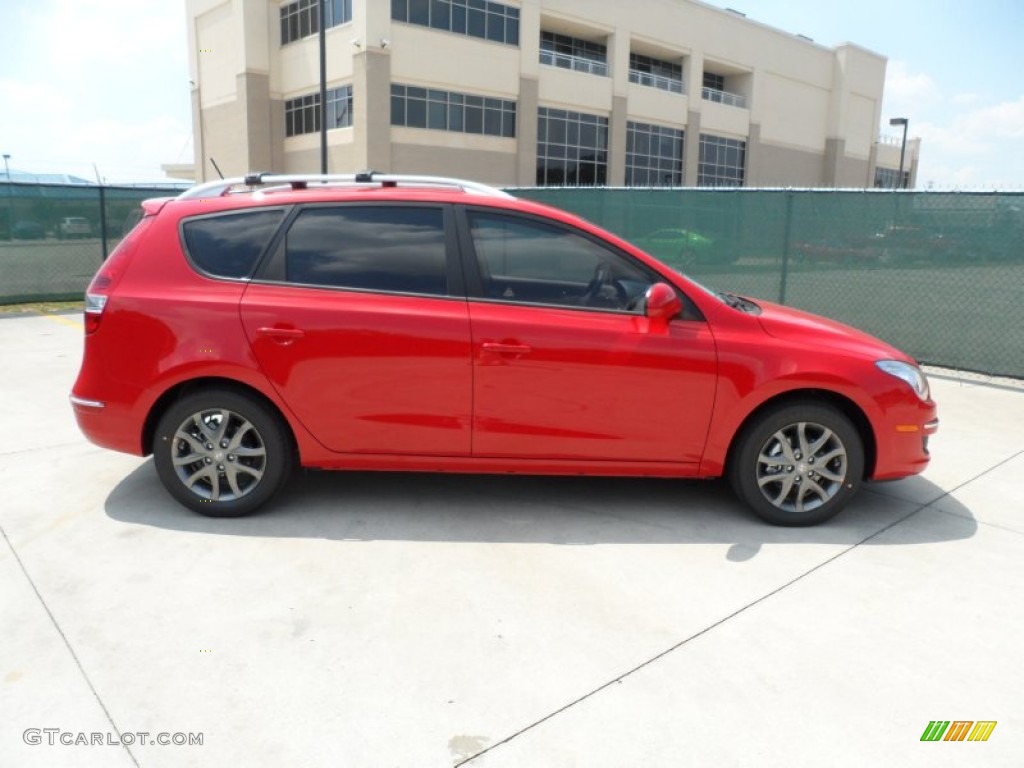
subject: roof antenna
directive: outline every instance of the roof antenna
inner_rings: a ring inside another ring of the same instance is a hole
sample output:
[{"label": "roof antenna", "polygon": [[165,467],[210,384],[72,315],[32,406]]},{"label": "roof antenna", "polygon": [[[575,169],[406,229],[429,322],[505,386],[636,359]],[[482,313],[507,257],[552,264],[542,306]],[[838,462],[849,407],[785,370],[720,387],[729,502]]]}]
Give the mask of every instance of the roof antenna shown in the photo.
[{"label": "roof antenna", "polygon": [[223,174],[217,164],[214,158],[211,155],[210,160],[213,167],[216,171],[222,180],[225,178]]}]

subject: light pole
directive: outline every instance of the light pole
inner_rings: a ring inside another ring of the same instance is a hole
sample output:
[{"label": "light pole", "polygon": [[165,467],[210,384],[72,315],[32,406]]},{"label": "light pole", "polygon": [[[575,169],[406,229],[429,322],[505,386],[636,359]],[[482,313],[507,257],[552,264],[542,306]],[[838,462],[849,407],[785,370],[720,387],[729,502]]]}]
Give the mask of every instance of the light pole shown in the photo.
[{"label": "light pole", "polygon": [[909,121],[908,118],[900,117],[898,118],[891,118],[889,122],[890,126],[896,126],[901,125],[903,130],[900,157],[899,174],[899,188],[906,188],[906,181],[904,175],[904,167],[908,125]]},{"label": "light pole", "polygon": [[319,23],[318,37],[319,41],[319,84],[320,106],[319,110],[320,132],[320,173],[326,175],[328,167],[327,140],[327,125],[326,60],[326,20],[327,4],[326,0],[320,0],[318,9]]},{"label": "light pole", "polygon": [[10,154],[4,153],[2,156],[4,161],[5,173],[5,179],[8,183],[10,182],[9,167],[8,163],[11,156]]}]

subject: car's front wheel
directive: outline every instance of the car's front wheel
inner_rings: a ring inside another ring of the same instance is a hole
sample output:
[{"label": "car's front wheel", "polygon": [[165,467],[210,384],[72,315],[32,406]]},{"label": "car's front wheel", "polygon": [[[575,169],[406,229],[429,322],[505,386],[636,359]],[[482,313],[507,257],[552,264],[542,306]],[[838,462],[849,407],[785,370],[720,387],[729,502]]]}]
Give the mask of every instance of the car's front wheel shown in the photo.
[{"label": "car's front wheel", "polygon": [[191,394],[174,403],[160,419],[154,438],[153,450],[155,466],[161,481],[174,498],[188,508],[210,517],[236,517],[249,514],[268,501],[286,484],[293,464],[293,454],[286,430],[278,415],[256,399],[230,390],[215,389]]},{"label": "car's front wheel", "polygon": [[782,406],[766,411],[746,427],[740,437],[729,467],[729,479],[737,495],[762,518],[775,525],[798,526],[815,525],[833,517],[852,499],[860,485],[864,469],[864,447],[859,432],[846,416],[831,406],[815,403]]}]

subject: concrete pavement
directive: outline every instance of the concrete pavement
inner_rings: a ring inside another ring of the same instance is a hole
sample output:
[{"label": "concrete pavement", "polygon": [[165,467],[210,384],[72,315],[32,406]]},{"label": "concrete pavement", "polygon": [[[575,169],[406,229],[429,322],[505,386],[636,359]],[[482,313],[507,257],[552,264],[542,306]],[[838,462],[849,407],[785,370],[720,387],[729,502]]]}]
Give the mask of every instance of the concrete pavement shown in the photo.
[{"label": "concrete pavement", "polygon": [[[80,318],[65,316],[1,318],[0,455],[0,766],[535,766],[865,766],[1020,766],[1024,757],[1024,601],[1024,390],[942,372],[931,379],[942,421],[927,474],[895,483],[869,485],[849,509],[826,526],[805,530],[772,528],[751,517],[721,484],[641,480],[325,473],[300,475],[277,506],[249,519],[220,521],[197,517],[175,504],[160,486],[150,462],[88,445],[77,430],[66,398],[81,358]],[[995,720],[988,742],[920,742],[931,720]],[[149,743],[190,737],[203,744]]]}]

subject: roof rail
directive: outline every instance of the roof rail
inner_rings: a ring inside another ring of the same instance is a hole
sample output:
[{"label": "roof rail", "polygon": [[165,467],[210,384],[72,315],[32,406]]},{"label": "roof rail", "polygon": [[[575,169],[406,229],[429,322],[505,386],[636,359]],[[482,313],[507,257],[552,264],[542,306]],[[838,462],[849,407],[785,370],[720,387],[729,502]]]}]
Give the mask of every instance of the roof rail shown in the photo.
[{"label": "roof rail", "polygon": [[366,171],[356,174],[275,174],[258,172],[239,177],[216,180],[197,185],[181,193],[177,199],[184,200],[224,196],[236,187],[254,187],[270,185],[289,185],[294,189],[304,189],[311,185],[335,186],[377,184],[384,187],[407,186],[453,188],[469,193],[494,197],[513,198],[510,194],[495,187],[472,181],[452,178],[415,175],[383,174],[372,171]]}]

